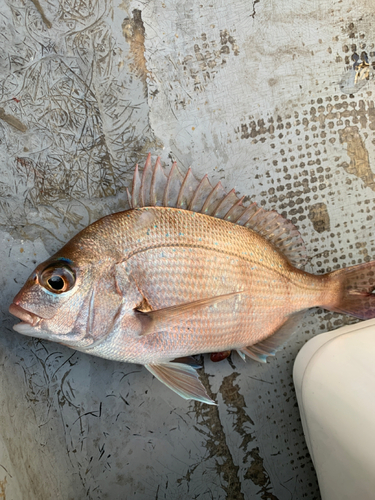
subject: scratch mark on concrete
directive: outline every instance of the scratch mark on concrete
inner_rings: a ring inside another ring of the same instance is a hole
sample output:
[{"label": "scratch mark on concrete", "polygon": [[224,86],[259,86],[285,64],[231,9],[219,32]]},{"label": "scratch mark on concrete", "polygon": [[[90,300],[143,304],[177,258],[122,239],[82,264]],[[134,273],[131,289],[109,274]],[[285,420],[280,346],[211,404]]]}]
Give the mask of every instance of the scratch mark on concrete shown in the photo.
[{"label": "scratch mark on concrete", "polygon": [[27,126],[23,124],[20,120],[13,116],[6,113],[4,109],[5,108],[0,108],[0,119],[1,119],[18,130],[22,132],[26,132],[27,128]]},{"label": "scratch mark on concrete", "polygon": [[0,467],[4,469],[4,470],[10,477],[11,479],[12,477],[12,476],[5,467],[1,464],[0,463]]},{"label": "scratch mark on concrete", "polygon": [[44,11],[41,5],[40,4],[39,0],[31,0],[35,6],[37,10],[40,14],[43,21],[47,27],[48,28],[50,29],[52,27],[52,23],[47,19],[44,13]]}]

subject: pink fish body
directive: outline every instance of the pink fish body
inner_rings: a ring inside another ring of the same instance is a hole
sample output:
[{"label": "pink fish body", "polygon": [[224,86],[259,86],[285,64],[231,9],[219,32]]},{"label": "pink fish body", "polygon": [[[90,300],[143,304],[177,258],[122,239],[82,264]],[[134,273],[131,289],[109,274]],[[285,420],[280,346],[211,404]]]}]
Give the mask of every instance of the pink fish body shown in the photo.
[{"label": "pink fish body", "polygon": [[143,364],[159,379],[184,398],[213,403],[198,378],[194,366],[173,360],[195,354],[236,350],[241,354],[263,362],[279,348],[292,334],[300,312],[315,306],[341,312],[347,312],[363,319],[375,317],[375,301],[370,282],[375,266],[373,262],[316,277],[300,269],[304,259],[304,245],[298,232],[293,225],[275,212],[267,212],[253,204],[245,208],[232,190],[227,195],[219,184],[213,188],[205,176],[199,183],[189,171],[183,178],[174,164],[167,177],[158,160],[152,169],[149,156],[141,179],[136,169],[129,201],[132,209],[102,218],[79,233],[56,254],[36,268],[10,306],[10,312],[23,321],[13,328],[20,333],[58,342],[93,355],[120,361]]}]

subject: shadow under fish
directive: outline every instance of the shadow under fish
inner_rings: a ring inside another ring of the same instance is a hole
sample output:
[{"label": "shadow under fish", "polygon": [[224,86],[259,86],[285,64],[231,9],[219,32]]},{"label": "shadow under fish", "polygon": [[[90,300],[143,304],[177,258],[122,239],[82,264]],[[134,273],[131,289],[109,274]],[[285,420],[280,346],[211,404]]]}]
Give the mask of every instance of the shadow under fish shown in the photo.
[{"label": "shadow under fish", "polygon": [[374,277],[375,261],[317,276],[301,270],[306,260],[304,243],[295,226],[274,211],[267,211],[253,203],[245,207],[233,190],[226,194],[220,182],[213,187],[207,177],[197,180],[189,170],[183,177],[174,162],[168,175],[163,169],[158,158],[153,168],[149,154],[141,176],[136,165],[132,187],[128,194],[130,210],[106,216],[84,229],[54,255],[35,269],[8,309],[21,320],[14,328],[18,333],[58,342],[78,350],[108,359],[143,364],[152,374],[182,397],[213,404],[199,380],[192,355],[208,352],[221,359],[235,349],[242,357],[265,362],[268,356],[273,356],[292,335],[305,310],[316,306],[366,319],[375,317]]}]

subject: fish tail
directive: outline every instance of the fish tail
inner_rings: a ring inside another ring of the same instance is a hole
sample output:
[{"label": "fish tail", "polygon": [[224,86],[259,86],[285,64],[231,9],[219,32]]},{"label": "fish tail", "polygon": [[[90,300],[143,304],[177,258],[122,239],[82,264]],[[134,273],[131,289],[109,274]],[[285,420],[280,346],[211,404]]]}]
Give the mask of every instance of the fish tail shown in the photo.
[{"label": "fish tail", "polygon": [[334,290],[330,304],[326,306],[328,309],[345,314],[349,314],[361,319],[370,319],[375,317],[375,295],[373,292],[375,289],[375,261],[366,263],[338,270],[329,274],[330,280],[333,280]]}]

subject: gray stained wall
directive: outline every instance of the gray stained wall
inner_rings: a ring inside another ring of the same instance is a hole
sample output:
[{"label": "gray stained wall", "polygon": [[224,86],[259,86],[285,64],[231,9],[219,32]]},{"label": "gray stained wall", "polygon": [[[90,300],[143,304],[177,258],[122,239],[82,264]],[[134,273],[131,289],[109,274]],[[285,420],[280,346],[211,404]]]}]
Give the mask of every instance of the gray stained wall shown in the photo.
[{"label": "gray stained wall", "polygon": [[125,192],[136,161],[143,162],[149,150],[168,164],[175,158],[184,172],[190,165],[199,177],[204,174],[269,209],[276,209],[296,224],[305,240],[309,257],[307,271],[321,273],[372,259],[375,251],[373,224],[374,197],[375,119],[374,95],[375,35],[372,1],[232,0],[199,1],[65,0],[0,0],[0,211],[1,237],[0,436],[0,498],[9,500],[76,499],[258,499],[281,500],[320,499],[315,473],[304,441],[292,380],[293,360],[303,344],[315,334],[350,323],[354,319],[315,309],[306,314],[294,338],[267,365],[241,361],[237,356],[215,365],[206,358],[201,380],[218,403],[217,408],[183,400],[161,384],[141,366],[111,362],[72,351],[64,346],[21,336],[11,329],[16,320],[6,311],[12,299],[34,267],[86,225],[101,216],[127,207]]}]

